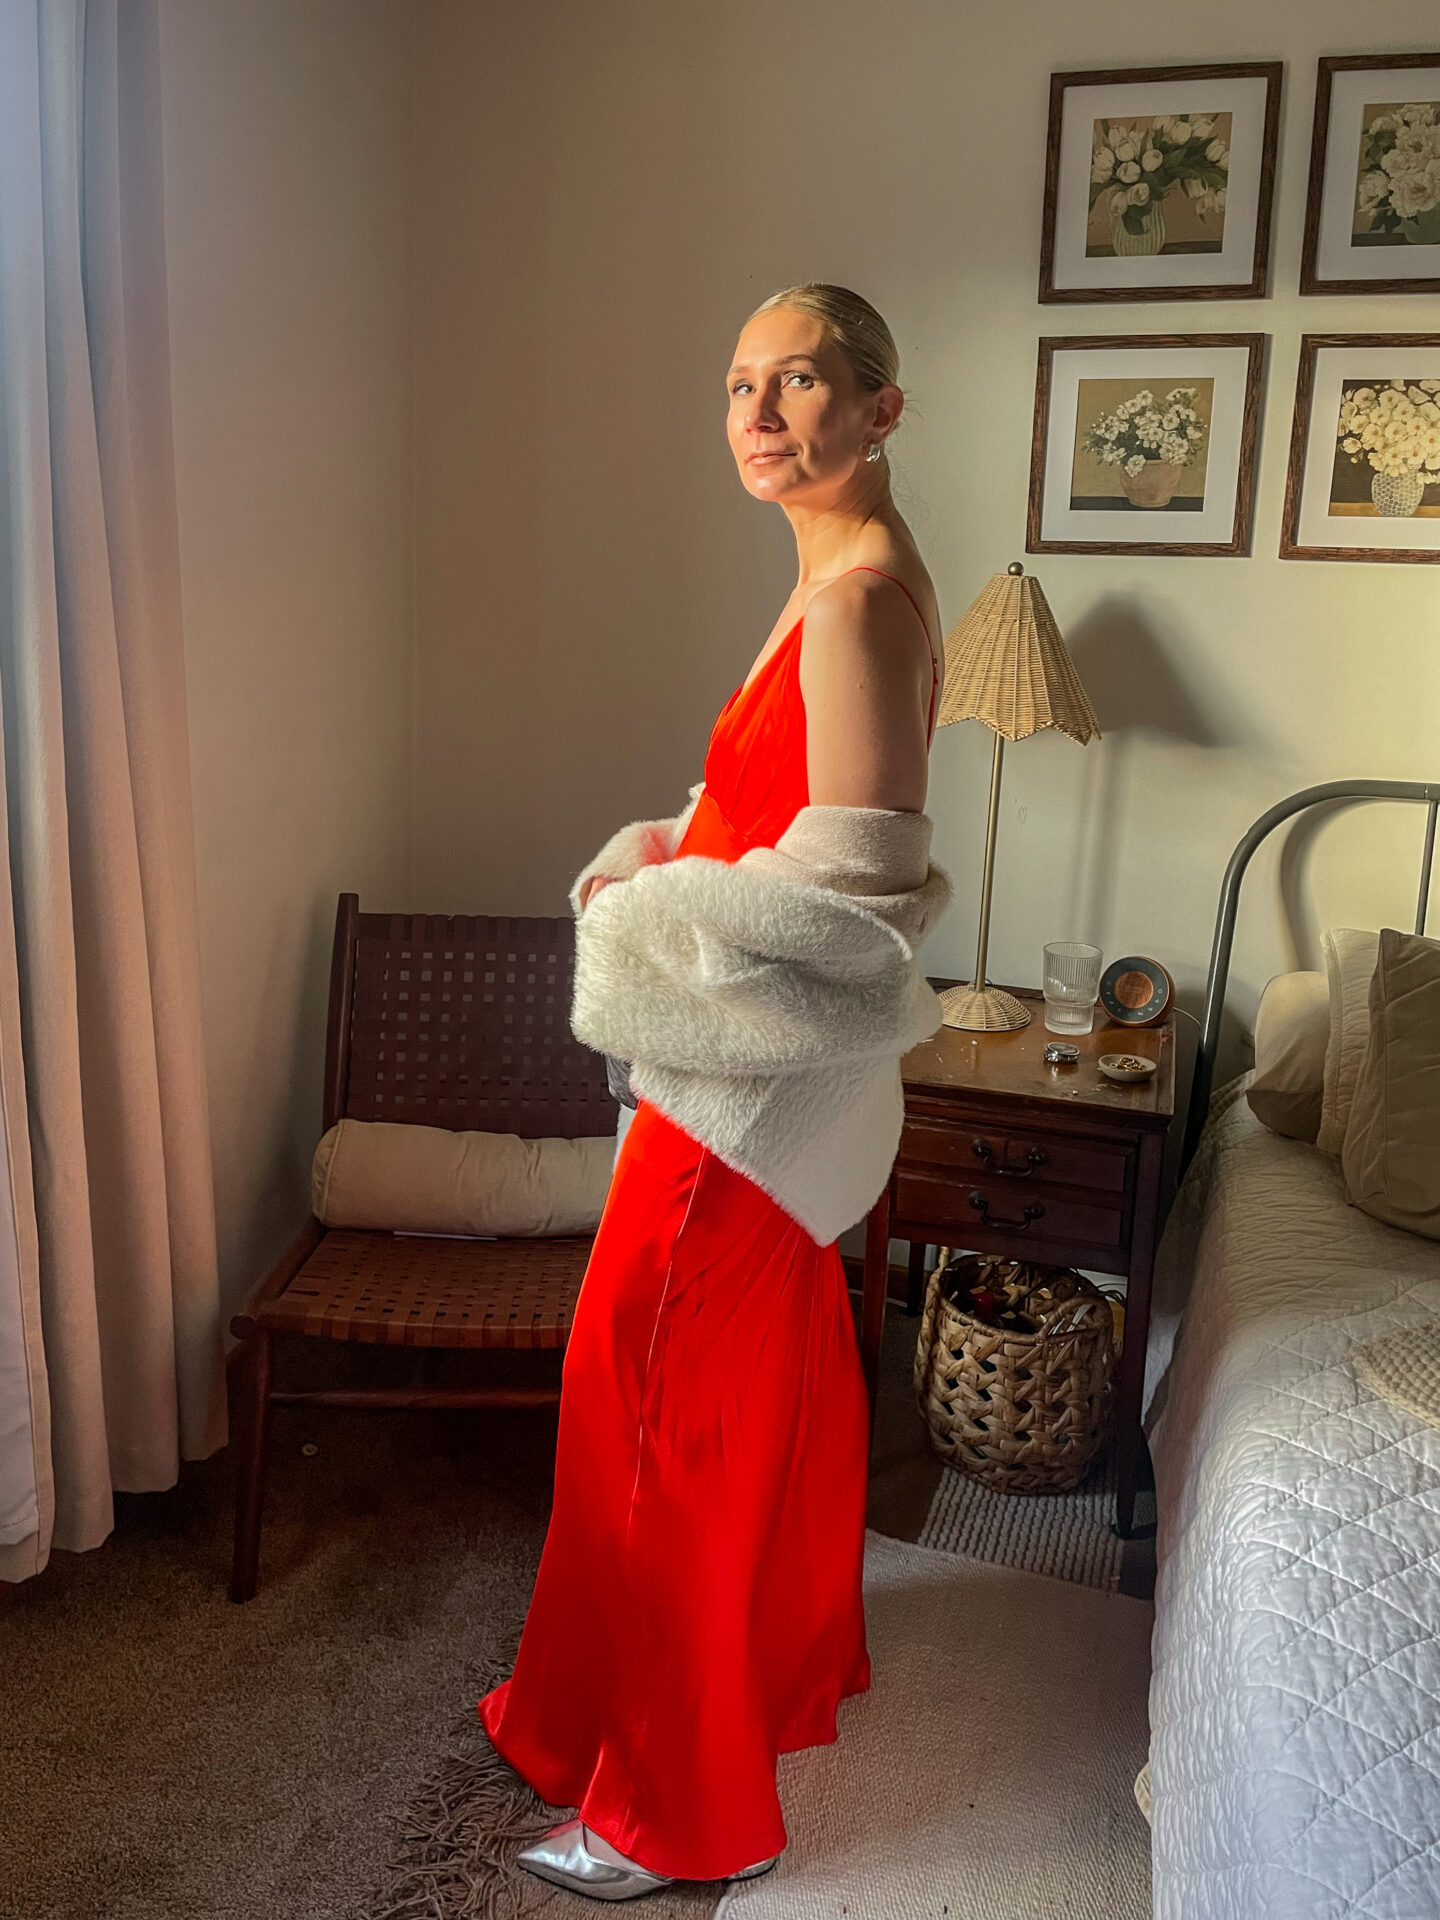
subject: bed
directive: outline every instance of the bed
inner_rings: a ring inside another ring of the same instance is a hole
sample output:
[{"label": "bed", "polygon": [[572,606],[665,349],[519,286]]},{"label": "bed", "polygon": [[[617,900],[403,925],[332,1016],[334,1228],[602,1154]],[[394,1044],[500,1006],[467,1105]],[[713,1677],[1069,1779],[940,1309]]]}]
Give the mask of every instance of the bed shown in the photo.
[{"label": "bed", "polygon": [[[1338,1159],[1262,1126],[1245,1100],[1249,1073],[1208,1097],[1240,877],[1263,832],[1316,798],[1351,797],[1356,787],[1335,785],[1284,802],[1242,842],[1222,896],[1195,1097],[1187,1148],[1194,1152],[1159,1249],[1146,1425],[1156,1472],[1158,1533],[1150,1757],[1155,1920],[1332,1920],[1358,1914],[1385,1920],[1436,1920],[1440,1901],[1440,1432],[1364,1386],[1354,1367],[1357,1346],[1440,1317],[1440,1242],[1387,1224],[1349,1204]],[[1427,878],[1440,788],[1366,782],[1361,797],[1422,799],[1429,807]]]}]

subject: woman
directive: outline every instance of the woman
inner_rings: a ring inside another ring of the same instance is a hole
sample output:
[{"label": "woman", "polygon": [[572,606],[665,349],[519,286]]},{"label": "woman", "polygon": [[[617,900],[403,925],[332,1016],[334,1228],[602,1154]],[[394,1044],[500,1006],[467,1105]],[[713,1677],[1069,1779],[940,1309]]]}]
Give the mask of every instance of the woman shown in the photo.
[{"label": "woman", "polygon": [[[602,1899],[636,1898],[680,1878],[750,1877],[773,1866],[786,1839],[774,1778],[777,1754],[835,1740],[838,1701],[869,1686],[861,1587],[868,1455],[868,1405],[839,1245],[821,1245],[763,1191],[641,1098],[625,1133],[577,1305],[565,1360],[552,1517],[513,1674],[478,1704],[495,1749],[550,1803],[580,1810],[517,1857],[532,1873]],[[775,293],[745,323],[728,376],[728,440],[746,490],[783,508],[797,539],[798,581],[750,673],[722,710],[711,736],[702,789],[675,852],[734,862],[750,847],[772,846],[804,805],[922,811],[943,658],[935,593],[891,493],[884,445],[904,407],[895,344],[878,312],[846,288],[809,284]],[[599,874],[581,889],[581,908],[610,877]]]}]

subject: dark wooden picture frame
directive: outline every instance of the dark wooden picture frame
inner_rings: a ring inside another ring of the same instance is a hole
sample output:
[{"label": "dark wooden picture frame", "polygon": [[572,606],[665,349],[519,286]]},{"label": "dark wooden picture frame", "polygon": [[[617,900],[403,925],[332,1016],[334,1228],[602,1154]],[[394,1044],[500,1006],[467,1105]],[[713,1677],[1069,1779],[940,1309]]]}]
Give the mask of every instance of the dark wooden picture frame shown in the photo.
[{"label": "dark wooden picture frame", "polygon": [[1314,403],[1318,353],[1325,348],[1402,348],[1413,346],[1440,351],[1440,333],[1354,334],[1302,335],[1286,480],[1279,551],[1281,559],[1430,564],[1440,563],[1440,545],[1434,549],[1314,546],[1300,543],[1300,519]]},{"label": "dark wooden picture frame", "polygon": [[[1267,292],[1276,153],[1284,63],[1276,61],[1051,73],[1038,301],[1043,304],[1263,298]],[[1183,284],[1143,287],[1079,287],[1055,285],[1055,258],[1065,95],[1073,88],[1238,78],[1265,80],[1266,92],[1253,254],[1249,277],[1242,282],[1216,284]]]},{"label": "dark wooden picture frame", "polygon": [[[1250,550],[1254,479],[1267,334],[1190,334],[1168,335],[1043,337],[1039,340],[1028,497],[1026,551],[1033,553],[1156,554],[1164,555],[1245,556]],[[1044,497],[1054,356],[1056,352],[1132,349],[1136,350],[1226,348],[1243,349],[1247,356],[1232,531],[1227,541],[1079,541],[1042,538]]]},{"label": "dark wooden picture frame", "polygon": [[1386,54],[1321,57],[1318,62],[1299,288],[1301,295],[1347,294],[1440,293],[1440,276],[1381,279],[1324,278],[1317,272],[1325,176],[1332,109],[1333,81],[1336,73],[1358,71],[1381,72],[1440,67],[1440,51],[1402,55]]}]

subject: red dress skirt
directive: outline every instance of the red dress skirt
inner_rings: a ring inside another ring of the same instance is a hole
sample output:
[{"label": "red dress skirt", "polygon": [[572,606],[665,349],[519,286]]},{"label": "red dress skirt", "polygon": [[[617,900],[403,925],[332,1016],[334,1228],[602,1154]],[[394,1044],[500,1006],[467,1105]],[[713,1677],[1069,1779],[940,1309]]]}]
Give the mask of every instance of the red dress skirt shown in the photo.
[{"label": "red dress skirt", "polygon": [[[642,1099],[622,1141],[564,1354],[552,1515],[512,1675],[478,1703],[494,1748],[552,1805],[576,1807],[589,1827],[643,1867],[675,1878],[718,1879],[781,1851],[787,1839],[774,1778],[778,1753],[835,1740],[838,1702],[870,1685],[861,1583],[868,1469],[868,1403],[839,1246],[819,1244],[766,1193]],[[710,738],[703,793],[677,852],[734,861],[749,846],[773,844],[808,795],[797,623],[756,675],[725,704]]]}]

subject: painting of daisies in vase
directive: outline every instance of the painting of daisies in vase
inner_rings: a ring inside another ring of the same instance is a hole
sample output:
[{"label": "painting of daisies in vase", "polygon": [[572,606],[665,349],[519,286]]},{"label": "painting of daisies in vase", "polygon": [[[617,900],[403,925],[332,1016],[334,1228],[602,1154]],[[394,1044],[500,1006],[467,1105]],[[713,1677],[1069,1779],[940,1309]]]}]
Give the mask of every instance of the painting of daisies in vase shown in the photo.
[{"label": "painting of daisies in vase", "polygon": [[1340,517],[1440,517],[1440,379],[1346,379],[1342,382],[1328,513]]},{"label": "painting of daisies in vase", "polygon": [[1096,119],[1093,132],[1086,255],[1093,258],[1148,254],[1219,254],[1223,249],[1230,162],[1231,113],[1213,113]]},{"label": "painting of daisies in vase", "polygon": [[1351,244],[1355,246],[1424,246],[1440,244],[1440,101],[1366,105],[1363,111]]},{"label": "painting of daisies in vase", "polygon": [[1204,510],[1208,451],[1215,379],[1208,377],[1185,383],[1165,382],[1147,386],[1132,379],[1080,379],[1079,384],[1070,496],[1072,511],[1098,510],[1197,513]]}]

